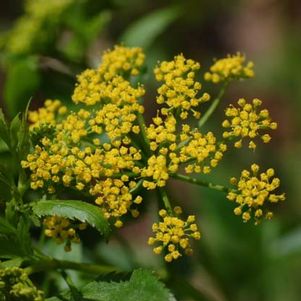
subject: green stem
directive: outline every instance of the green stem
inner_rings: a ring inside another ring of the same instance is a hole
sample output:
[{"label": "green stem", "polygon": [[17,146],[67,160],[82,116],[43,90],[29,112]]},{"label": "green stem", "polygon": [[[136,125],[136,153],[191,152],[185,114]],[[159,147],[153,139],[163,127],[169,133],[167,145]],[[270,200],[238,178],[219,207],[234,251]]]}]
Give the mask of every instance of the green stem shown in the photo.
[{"label": "green stem", "polygon": [[36,262],[31,266],[25,269],[28,274],[36,273],[38,272],[52,270],[63,269],[63,270],[67,269],[80,271],[92,274],[101,274],[113,272],[117,272],[119,270],[115,268],[115,267],[103,265],[98,265],[86,263],[81,263],[70,261],[64,260],[60,260],[48,258],[43,260]]},{"label": "green stem", "polygon": [[166,209],[170,215],[173,215],[173,211],[170,203],[169,200],[166,190],[166,189],[158,187],[157,190],[164,205]]},{"label": "green stem", "polygon": [[82,300],[81,295],[77,288],[73,282],[71,277],[63,270],[60,271],[62,272],[60,272],[63,278],[70,289],[70,291],[72,295],[72,300]]},{"label": "green stem", "polygon": [[143,115],[140,113],[138,113],[137,116],[138,123],[140,128],[140,130],[143,140],[143,146],[146,153],[149,156],[151,152],[150,151],[150,145],[148,137],[147,139],[146,128],[145,121]]},{"label": "green stem", "polygon": [[140,179],[135,187],[130,190],[130,192],[132,195],[138,192],[139,192],[139,191],[142,187],[143,179]]},{"label": "green stem", "polygon": [[227,193],[231,191],[233,191],[232,190],[228,188],[221,185],[215,184],[198,179],[190,177],[185,175],[179,174],[174,174],[171,176],[175,179],[181,180],[187,182],[201,186],[220,191]]},{"label": "green stem", "polygon": [[211,104],[210,106],[203,116],[199,121],[198,126],[200,128],[205,124],[216,109],[220,102],[224,94],[227,87],[228,87],[229,83],[227,80],[223,85],[218,95]]}]

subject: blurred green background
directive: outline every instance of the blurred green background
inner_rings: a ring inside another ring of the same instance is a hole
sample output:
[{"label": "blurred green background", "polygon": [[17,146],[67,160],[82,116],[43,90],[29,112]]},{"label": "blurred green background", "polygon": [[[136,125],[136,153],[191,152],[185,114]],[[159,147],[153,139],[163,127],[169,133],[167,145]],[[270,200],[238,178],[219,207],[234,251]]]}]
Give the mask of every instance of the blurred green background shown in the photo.
[{"label": "blurred green background", "polygon": [[[269,145],[259,145],[255,153],[246,149],[230,152],[220,166],[207,178],[225,185],[229,176],[236,176],[253,162],[259,162],[263,168],[274,167],[282,182],[282,189],[287,195],[287,200],[276,211],[273,220],[254,227],[252,223],[244,224],[232,213],[233,205],[225,199],[224,194],[175,182],[170,184],[172,197],[190,213],[197,213],[203,236],[193,257],[168,266],[173,275],[168,284],[178,300],[241,301],[301,301],[301,134],[301,2],[297,0],[199,0],[171,1],[123,0],[24,0],[0,1],[0,58],[1,62],[0,79],[0,97],[1,105],[9,118],[24,108],[31,97],[33,107],[39,107],[45,98],[59,98],[69,105],[76,74],[88,67],[97,66],[102,51],[120,42],[128,46],[142,46],[147,54],[147,68],[152,69],[158,60],[170,59],[178,52],[201,62],[204,72],[214,58],[239,51],[255,62],[256,77],[251,80],[233,84],[225,96],[224,102],[206,127],[218,132],[225,106],[241,97],[262,99],[279,125]],[[113,239],[109,244],[99,244],[92,255],[83,250],[84,256],[94,258],[99,257],[124,268],[130,268],[136,264],[161,268],[164,264],[153,256],[146,243],[154,213],[148,213],[135,223],[131,223],[121,230],[122,242]],[[146,85],[148,89],[145,105],[148,121],[155,112],[154,100],[155,88],[152,76],[148,76]],[[149,205],[149,212],[154,212],[154,208]],[[77,251],[68,256],[79,256]],[[3,152],[0,158],[6,158]]]}]

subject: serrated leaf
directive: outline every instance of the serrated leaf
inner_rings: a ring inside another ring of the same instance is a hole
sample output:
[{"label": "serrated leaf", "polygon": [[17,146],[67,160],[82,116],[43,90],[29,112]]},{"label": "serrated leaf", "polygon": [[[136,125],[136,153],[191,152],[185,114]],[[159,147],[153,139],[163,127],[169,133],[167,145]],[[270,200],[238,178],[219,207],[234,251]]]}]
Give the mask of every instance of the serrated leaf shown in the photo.
[{"label": "serrated leaf", "polygon": [[130,25],[123,35],[120,40],[123,43],[128,46],[138,46],[147,49],[154,41],[159,35],[163,33],[170,24],[180,15],[180,11],[178,7],[169,7],[167,8],[158,10],[150,14],[143,17],[137,21]]},{"label": "serrated leaf", "polygon": [[105,282],[98,282],[94,281],[86,285],[81,291],[84,298],[95,301],[138,301],[167,301],[172,300],[171,295],[169,291],[149,270],[139,269],[134,271],[129,281],[127,282],[113,282],[109,283]]},{"label": "serrated leaf", "polygon": [[75,219],[80,221],[85,222],[94,227],[101,233],[106,236],[109,234],[110,229],[109,224],[107,220],[104,216],[102,210],[98,207],[91,204],[85,203],[80,201],[72,200],[42,200],[37,202],[32,205],[33,212],[38,216],[56,215],[59,216],[74,220]]}]

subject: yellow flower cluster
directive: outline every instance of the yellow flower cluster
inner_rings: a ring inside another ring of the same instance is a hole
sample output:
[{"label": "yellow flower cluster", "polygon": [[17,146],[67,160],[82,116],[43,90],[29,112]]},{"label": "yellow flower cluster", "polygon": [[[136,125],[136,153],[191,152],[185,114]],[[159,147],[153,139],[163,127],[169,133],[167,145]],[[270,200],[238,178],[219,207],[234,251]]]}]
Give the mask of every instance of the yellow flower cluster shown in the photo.
[{"label": "yellow flower cluster", "polygon": [[[189,162],[185,169],[185,173],[193,173],[191,172],[200,173],[209,173],[212,168],[216,167],[218,163],[222,158],[224,153],[227,149],[226,145],[222,143],[218,145],[215,137],[212,132],[208,132],[207,134],[203,134],[199,131],[195,131],[191,133],[191,138],[188,143],[181,148],[180,155],[180,162]],[[209,164],[204,164],[206,159],[209,159]]]},{"label": "yellow flower cluster", "polygon": [[[136,188],[137,182],[135,181],[129,181],[129,176],[124,175],[119,179],[113,179],[109,178],[103,181],[96,184],[90,191],[91,195],[96,195],[98,196],[95,201],[96,204],[102,206],[106,218],[114,217],[116,221],[114,225],[117,227],[121,227],[123,224],[119,217],[126,214],[133,203],[140,204],[142,200],[141,196],[137,196],[134,200],[130,190]],[[139,213],[136,209],[132,209],[131,212],[134,217],[138,217]]]},{"label": "yellow flower cluster", "polygon": [[164,259],[168,262],[170,262],[181,257],[183,252],[188,255],[192,253],[192,250],[190,242],[190,238],[198,240],[200,239],[201,235],[195,222],[195,216],[193,215],[188,216],[187,220],[184,221],[178,217],[182,212],[181,207],[174,207],[175,216],[169,215],[166,210],[163,209],[159,211],[159,214],[163,220],[162,222],[156,223],[153,224],[152,229],[155,235],[154,237],[150,237],[148,241],[149,245],[160,244],[153,249],[155,254],[161,254],[164,249],[166,253]]},{"label": "yellow flower cluster", "polygon": [[98,69],[99,73],[103,76],[105,80],[110,80],[118,74],[120,74],[124,77],[130,76],[138,76],[140,69],[144,63],[145,57],[144,53],[143,53],[141,48],[135,47],[130,48],[116,45],[114,48],[114,50],[105,52],[102,58],[102,62]]},{"label": "yellow flower cluster", "polygon": [[[277,129],[277,123],[272,121],[269,114],[269,110],[265,109],[259,111],[262,101],[257,98],[253,99],[252,103],[247,103],[245,99],[242,98],[238,100],[238,107],[231,106],[226,109],[225,114],[227,118],[222,124],[223,127],[227,129],[223,134],[223,137],[230,140],[237,140],[234,144],[235,148],[240,148],[242,145],[242,138],[250,138],[249,148],[254,149],[257,147],[253,139],[261,134],[259,132],[270,129]],[[268,143],[271,139],[270,134],[262,134],[261,138],[264,143]]]},{"label": "yellow flower cluster", "polygon": [[[122,225],[120,217],[130,211],[133,216],[138,216],[138,210],[129,208],[134,204],[140,203],[142,199],[138,196],[134,198],[130,192],[138,182],[132,177],[140,177],[141,150],[131,144],[133,135],[139,135],[140,128],[136,120],[138,114],[143,113],[144,108],[136,101],[145,92],[141,87],[135,88],[123,76],[137,75],[137,70],[143,64],[144,55],[140,48],[128,48],[117,46],[113,50],[104,54],[102,63],[97,70],[85,71],[89,74],[94,74],[98,77],[100,87],[99,94],[96,98],[90,93],[95,87],[86,82],[85,73],[79,77],[79,83],[75,88],[73,99],[76,103],[82,102],[87,105],[92,105],[99,101],[104,100],[99,106],[86,109],[81,108],[76,112],[68,111],[58,100],[45,102],[45,107],[35,112],[30,112],[29,120],[33,123],[32,126],[37,133],[44,123],[53,126],[53,137],[44,136],[35,147],[33,152],[27,156],[27,160],[22,162],[23,168],[28,168],[31,172],[31,189],[46,189],[48,193],[55,193],[57,189],[61,185],[87,193],[95,198],[95,203],[102,207],[106,217],[111,219],[117,227]],[[131,180],[126,174],[131,174]]]},{"label": "yellow flower cluster", "polygon": [[79,191],[86,191],[91,195],[96,197],[95,203],[101,206],[104,211],[107,218],[111,218],[120,224],[119,218],[127,212],[132,203],[133,199],[128,190],[136,186],[136,181],[129,181],[129,179],[125,174],[119,179],[105,179],[108,177],[114,177],[130,171],[135,174],[139,175],[140,169],[135,162],[141,160],[141,154],[135,147],[131,146],[130,147],[122,146],[116,148],[104,143],[103,148],[98,148],[94,150],[90,147],[86,147],[82,150],[78,147],[69,147],[65,145],[63,141],[57,143],[51,142],[48,138],[44,137],[42,141],[43,146],[37,145],[34,152],[27,156],[27,161],[22,161],[22,166],[31,170],[31,189],[47,188],[48,193],[53,193],[57,190],[55,187],[61,184],[67,187],[71,187]]},{"label": "yellow flower cluster", "polygon": [[185,172],[190,173],[194,172],[199,173],[208,173],[218,164],[227,148],[226,144],[218,143],[216,138],[212,132],[203,134],[197,129],[192,130],[188,124],[181,124],[182,130],[177,132],[178,122],[172,113],[166,116],[162,117],[158,116],[153,118],[153,122],[146,128],[146,132],[149,142],[150,148],[155,154],[149,157],[146,167],[142,169],[141,174],[144,179],[143,186],[148,189],[154,189],[157,187],[164,187],[170,176],[178,171],[181,165],[185,167]]},{"label": "yellow flower cluster", "polygon": [[28,119],[31,124],[30,129],[38,128],[42,126],[44,124],[51,125],[55,125],[57,121],[58,117],[58,115],[62,115],[66,114],[67,110],[66,106],[62,105],[61,101],[57,100],[53,100],[47,99],[44,104],[44,107],[40,108],[36,111],[29,111],[28,115]]},{"label": "yellow flower cluster", "polygon": [[78,224],[73,223],[72,224],[70,220],[63,217],[55,216],[51,216],[46,218],[45,218],[43,223],[45,227],[45,235],[52,238],[59,244],[66,242],[65,247],[65,251],[70,251],[71,249],[71,243],[80,243],[80,239],[77,234],[76,230],[82,230],[86,229],[86,224],[82,223]]},{"label": "yellow flower cluster", "polygon": [[204,93],[201,97],[197,95],[201,89],[201,83],[195,80],[195,72],[200,69],[200,64],[190,59],[186,60],[183,55],[179,55],[173,58],[175,59],[169,62],[165,61],[159,64],[154,70],[156,80],[163,83],[157,90],[159,95],[157,98],[157,104],[166,104],[169,108],[162,108],[161,113],[166,116],[171,108],[179,112],[182,119],[187,119],[189,111],[193,112],[193,117],[200,118],[200,113],[196,108],[202,103],[207,101],[211,98],[208,93]]},{"label": "yellow flower cluster", "polygon": [[166,184],[167,179],[168,180],[169,176],[166,157],[163,155],[156,156],[154,155],[148,159],[148,164],[146,168],[142,170],[141,175],[144,178],[151,177],[153,181],[144,180],[143,182],[143,186],[148,189],[154,189],[157,187],[164,187]]},{"label": "yellow flower cluster", "polygon": [[[31,189],[41,189],[47,194],[60,193],[62,187],[67,187],[93,199],[96,205],[102,208],[105,217],[116,227],[123,226],[123,217],[130,213],[134,218],[139,215],[138,206],[142,201],[142,197],[137,193],[141,187],[150,190],[157,189],[168,212],[163,209],[159,213],[163,221],[153,224],[154,237],[149,238],[150,245],[156,244],[154,252],[158,254],[166,250],[165,260],[169,262],[178,258],[184,253],[191,253],[190,238],[199,239],[200,235],[194,216],[189,216],[185,222],[179,217],[181,209],[177,207],[171,213],[169,201],[164,189],[169,179],[173,178],[205,186],[203,181],[177,173],[181,169],[187,174],[195,173],[207,174],[218,165],[227,150],[226,142],[234,141],[234,147],[241,147],[243,138],[250,138],[249,148],[256,148],[253,138],[260,136],[264,142],[269,142],[270,136],[261,131],[277,128],[277,124],[272,121],[267,110],[260,110],[261,101],[254,98],[251,104],[240,98],[237,107],[230,105],[226,110],[226,119],[222,125],[226,129],[223,135],[225,142],[220,142],[213,132],[205,132],[183,121],[191,112],[195,123],[200,116],[198,105],[210,99],[208,93],[198,96],[202,85],[195,78],[195,73],[201,66],[194,61],[185,59],[183,55],[176,56],[173,60],[160,63],[154,70],[156,79],[163,83],[158,92],[157,103],[163,105],[149,125],[145,124],[142,114],[145,108],[140,104],[140,98],[145,93],[141,84],[133,85],[145,59],[141,49],[116,46],[113,50],[106,52],[98,69],[85,70],[79,77],[72,98],[76,105],[74,111],[69,110],[57,100],[45,102],[45,107],[29,114],[33,136],[39,138],[31,153],[21,162],[22,166],[30,171]],[[228,199],[236,202],[235,214],[242,215],[243,221],[248,221],[253,213],[257,224],[262,217],[270,218],[272,213],[265,208],[266,203],[273,203],[284,200],[284,194],[278,195],[272,192],[279,187],[279,179],[273,178],[274,172],[271,168],[257,176],[259,166],[251,165],[252,174],[244,169],[239,180],[231,179],[237,188],[228,193]],[[211,69],[213,82],[253,76],[251,63],[245,64],[245,58],[239,54],[219,61]],[[76,225],[65,219],[54,216],[45,219],[46,235],[54,238],[58,241],[77,242]],[[224,186],[207,183],[208,187],[223,191],[229,191]],[[215,100],[209,109],[205,119],[211,114],[216,104]]]},{"label": "yellow flower cluster", "polygon": [[204,80],[215,83],[215,84],[233,79],[237,79],[250,78],[254,76],[253,66],[254,67],[253,62],[246,62],[245,56],[239,53],[235,55],[229,55],[225,58],[220,59],[215,62],[210,68],[210,72],[206,72],[204,76]]},{"label": "yellow flower cluster", "polygon": [[102,75],[96,70],[88,69],[78,76],[78,83],[74,90],[74,94],[72,95],[72,99],[76,104],[80,103],[84,103],[86,105],[94,105],[100,102],[105,104],[109,98],[110,103],[114,103],[118,105],[128,103],[135,103],[139,98],[143,96],[145,92],[142,86],[133,87],[130,83],[121,76],[117,75],[109,81],[106,81]]},{"label": "yellow flower cluster", "polygon": [[111,51],[106,52],[103,56],[103,60],[98,69],[88,69],[78,76],[78,83],[74,91],[72,98],[75,103],[83,103],[87,105],[94,105],[99,102],[106,103],[109,98],[111,104],[112,103],[118,105],[136,103],[139,98],[144,95],[145,92],[142,86],[134,87],[129,82],[129,77],[138,75],[139,70],[142,66],[144,62],[144,55],[141,48],[128,48],[121,46],[115,46],[115,48]]},{"label": "yellow flower cluster", "polygon": [[242,219],[246,222],[250,220],[252,216],[255,220],[255,224],[258,224],[262,218],[271,219],[273,214],[268,208],[269,203],[277,203],[285,200],[285,193],[277,194],[273,192],[280,186],[280,182],[279,178],[274,177],[274,169],[270,168],[265,172],[259,173],[259,166],[256,164],[251,164],[251,172],[247,170],[243,170],[239,179],[231,178],[230,182],[236,186],[236,190],[230,191],[226,197],[231,201],[235,201],[238,206],[234,210],[235,215],[242,215]]},{"label": "yellow flower cluster", "polygon": [[138,125],[134,123],[137,117],[135,113],[143,113],[143,107],[137,103],[126,105],[120,107],[115,104],[110,103],[103,106],[102,110],[97,111],[94,118],[90,119],[89,124],[91,127],[92,131],[99,134],[103,131],[107,134],[111,141],[115,141],[117,139],[130,133],[131,132],[137,134],[141,131]]},{"label": "yellow flower cluster", "polygon": [[32,51],[33,47],[37,48],[41,45],[45,44],[45,39],[47,39],[44,32],[44,28],[47,23],[47,30],[51,29],[51,25],[56,23],[59,19],[63,12],[72,4],[74,0],[26,0],[25,3],[25,15],[18,19],[14,28],[10,33],[6,46],[9,51],[16,54],[25,53]]},{"label": "yellow flower cluster", "polygon": [[45,300],[43,291],[37,289],[30,279],[26,270],[21,268],[15,267],[6,267],[0,269],[0,294],[1,300],[13,300],[18,301],[16,300],[29,301],[43,301]]}]

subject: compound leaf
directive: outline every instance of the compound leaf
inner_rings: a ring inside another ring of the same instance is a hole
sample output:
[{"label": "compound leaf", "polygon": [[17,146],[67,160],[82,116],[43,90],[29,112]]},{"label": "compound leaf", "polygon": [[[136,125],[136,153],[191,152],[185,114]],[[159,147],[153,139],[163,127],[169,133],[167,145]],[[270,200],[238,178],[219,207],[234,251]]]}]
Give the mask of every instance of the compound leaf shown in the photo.
[{"label": "compound leaf", "polygon": [[117,301],[121,300],[126,301],[165,301],[174,300],[169,291],[150,271],[142,269],[136,269],[133,273],[129,281],[125,282],[100,282],[94,281],[88,284],[81,290],[83,297],[89,300],[98,301]]}]

